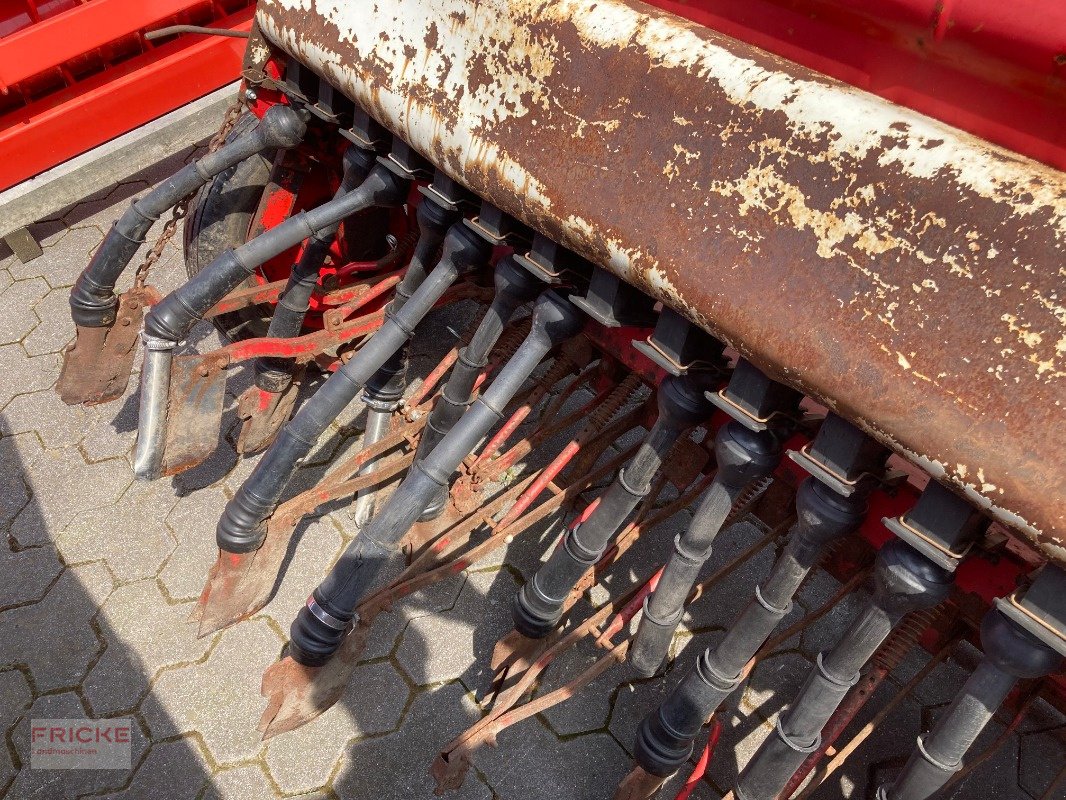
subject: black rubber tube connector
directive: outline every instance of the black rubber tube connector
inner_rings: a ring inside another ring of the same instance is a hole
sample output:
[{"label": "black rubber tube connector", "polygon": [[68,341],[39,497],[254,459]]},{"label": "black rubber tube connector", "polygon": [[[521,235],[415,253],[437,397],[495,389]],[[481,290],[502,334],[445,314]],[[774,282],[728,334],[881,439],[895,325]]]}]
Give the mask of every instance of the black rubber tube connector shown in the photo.
[{"label": "black rubber tube connector", "polygon": [[927,800],[935,795],[963,766],[963,758],[1019,681],[1042,677],[1058,671],[1064,662],[1062,656],[1054,649],[1025,631],[994,607],[987,612],[982,622],[981,643],[986,655],[931,731],[919,739],[916,747],[901,772],[892,783],[879,787],[877,800]]},{"label": "black rubber tube connector", "polygon": [[[486,365],[492,348],[497,342],[505,326],[518,309],[536,297],[543,288],[543,283],[510,256],[499,260],[495,272],[495,294],[478,327],[467,345],[460,352],[443,390],[432,410],[419,442],[415,461],[422,461],[447,434],[471,405],[477,378]],[[443,510],[447,500],[447,492],[440,492],[429,504],[421,516],[422,521],[436,518]]]},{"label": "black rubber tube connector", "polygon": [[384,565],[399,556],[399,543],[437,492],[446,487],[463,460],[502,418],[505,407],[552,348],[579,333],[585,317],[565,298],[552,290],[542,294],[534,309],[530,332],[493,382],[426,458],[414,464],[405,479],[381,509],[347,549],[312,595],[315,606],[327,614],[315,614],[310,607],[302,608],[291,627],[290,655],[300,664],[318,667],[330,658],[347,633],[332,622],[349,623],[354,617],[356,606],[372,586]]},{"label": "black rubber tube connector", "polygon": [[258,549],[265,535],[264,523],[274,511],[300,460],[306,456],[329,425],[348,405],[385,362],[407,342],[415,328],[462,272],[485,263],[492,252],[490,246],[462,223],[451,225],[444,243],[440,261],[427,277],[422,270],[409,270],[401,284],[407,301],[395,312],[391,303],[386,312],[384,324],[353,358],[336,371],[283,429],[226,507],[216,529],[216,540],[221,550],[232,553],[246,553]]},{"label": "black rubber tube connector", "polygon": [[664,777],[672,774],[688,760],[695,740],[707,719],[739,685],[741,671],[791,609],[793,596],[828,544],[854,532],[863,523],[867,510],[867,501],[859,494],[843,497],[813,478],[807,478],[800,486],[797,495],[797,520],[792,527],[785,549],[775,563],[766,583],[755,588],[755,596],[740,614],[715,649],[708,648],[698,657],[694,666],[658,707],[644,719],[638,731],[635,752],[636,762],[649,773]]},{"label": "black rubber tube connector", "polygon": [[547,561],[516,595],[512,604],[512,617],[516,630],[526,637],[538,639],[550,634],[558,625],[566,598],[586,570],[595,564],[626,519],[650,490],[651,481],[681,433],[709,417],[714,409],[705,396],[701,378],[694,375],[679,378],[669,375],[660,386],[658,394],[658,417],[634,456],[618,473],[587,520],[567,533]]},{"label": "black rubber tube connector", "polygon": [[107,327],[113,324],[119,303],[114,290],[121,275],[145,240],[147,232],[163,213],[210,181],[215,176],[253,155],[268,150],[290,148],[299,144],[307,133],[304,116],[290,106],[276,105],[268,110],[254,129],[180,170],[133,204],[112,227],[71,290],[70,299],[71,314],[74,324],[85,327]]},{"label": "black rubber tube connector", "polygon": [[[272,316],[266,336],[273,338],[291,338],[299,335],[323,264],[336,237],[340,225],[339,221],[320,229],[310,237],[293,269]],[[333,198],[334,203],[352,192],[365,181],[377,161],[374,153],[352,145],[348,147],[343,160],[343,172],[340,184]],[[262,390],[277,393],[283,392],[292,382],[294,363],[291,359],[271,358],[259,358],[254,363],[256,385]]]},{"label": "black rubber tube connector", "polygon": [[375,206],[389,207],[401,204],[407,198],[410,182],[399,177],[379,163],[357,189],[308,211],[300,212],[284,222],[236,248],[225,251],[185,284],[169,294],[145,316],[144,331],[150,337],[175,342],[181,341],[212,307],[268,260],[357,212]]},{"label": "black rubber tube connector", "polygon": [[728,516],[733,503],[747,485],[770,474],[780,461],[782,449],[775,433],[769,430],[753,431],[733,420],[719,428],[715,442],[717,471],[686,531],[675,539],[675,549],[666,565],[655,590],[646,600],[636,636],[628,658],[631,668],[640,676],[654,675],[666,657],[674,634],[684,612],[684,605],[703,566],[711,554],[714,541]]},{"label": "black rubber tube connector", "polygon": [[819,744],[822,730],[849,690],[859,679],[859,671],[907,614],[936,606],[950,595],[954,574],[896,538],[882,547],[875,563],[875,594],[832,649],[820,655],[795,701],[782,713],[776,730],[763,743],[738,777],[738,794],[749,800],[775,800],[812,750]]}]

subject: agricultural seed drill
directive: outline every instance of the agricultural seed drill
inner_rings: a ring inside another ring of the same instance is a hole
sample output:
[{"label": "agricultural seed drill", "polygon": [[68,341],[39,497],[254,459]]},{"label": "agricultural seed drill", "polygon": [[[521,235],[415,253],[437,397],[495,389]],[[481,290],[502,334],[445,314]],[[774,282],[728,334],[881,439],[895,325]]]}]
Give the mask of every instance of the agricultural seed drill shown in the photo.
[{"label": "agricultural seed drill", "polygon": [[[939,654],[963,638],[981,646],[984,658],[900,771],[877,790],[880,800],[928,799],[966,774],[966,753],[993,716],[1035,693],[1066,707],[1066,175],[1064,11],[1045,0],[1029,0],[1001,12],[981,2],[766,0],[740,5],[721,2],[390,0],[362,3],[261,0],[244,67],[242,100],[210,152],[139,199],[117,222],[70,294],[76,332],[58,388],[67,403],[102,403],[123,395],[140,341],[143,347],[134,471],[149,481],[199,465],[219,444],[227,378],[241,367],[254,379],[239,400],[241,453],[262,453],[217,523],[218,560],[207,578],[197,613],[201,635],[241,622],[268,602],[301,518],[331,503],[350,501],[361,531],[297,610],[287,654],[264,675],[265,735],[291,731],[338,700],[380,614],[398,599],[458,572],[557,513],[570,520],[548,556],[512,600],[513,627],[491,658],[499,686],[487,716],[443,749],[432,768],[441,790],[460,786],[479,745],[613,670],[619,681],[657,674],[689,604],[755,551],[720,566],[712,555],[741,520],[759,527],[776,556],[772,569],[737,600],[731,624],[632,733],[635,764],[615,796],[649,798],[693,757],[705,728],[764,653],[830,609],[784,624],[806,577],[827,568],[850,590],[871,579],[870,597],[824,652],[731,788],[737,800],[789,798],[818,766],[806,797],[856,744],[839,738],[899,659],[919,645]],[[130,266],[151,225],[175,206],[184,213],[187,282],[163,298]],[[363,445],[311,488],[296,492],[292,478],[331,423],[360,399],[367,409]],[[477,310],[458,344],[428,375],[410,375],[408,352],[433,309],[462,302]],[[663,567],[591,611],[579,602],[643,536]],[[564,689],[527,702],[529,690],[553,659],[588,638],[604,655]],[[200,321],[213,320],[229,343],[209,353],[180,348]],[[655,524],[688,507],[692,524],[672,541],[656,541]]]}]

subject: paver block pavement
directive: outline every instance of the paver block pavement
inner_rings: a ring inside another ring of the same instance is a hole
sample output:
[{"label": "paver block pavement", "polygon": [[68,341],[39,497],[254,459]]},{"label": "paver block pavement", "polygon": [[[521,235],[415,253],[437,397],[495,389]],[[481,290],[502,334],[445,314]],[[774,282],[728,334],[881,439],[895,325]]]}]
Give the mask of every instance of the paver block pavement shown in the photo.
[{"label": "paver block pavement", "polygon": [[5,543],[0,543],[0,575],[4,576],[0,584],[0,608],[31,603],[41,599],[63,568],[54,548],[49,545],[13,550]]},{"label": "paver block pavement", "polygon": [[353,740],[387,733],[396,729],[409,700],[410,688],[390,663],[382,662],[357,667],[344,694],[335,706],[304,727],[273,738],[267,744],[265,762],[274,781],[286,793],[311,791],[324,787]]},{"label": "paver block pavement", "polygon": [[102,648],[92,625],[100,606],[113,589],[113,580],[103,565],[97,563],[71,568],[63,572],[43,599],[33,604],[10,609],[0,614],[0,641],[5,643],[0,655],[0,665],[25,665],[32,675],[37,693],[77,686]]},{"label": "paver block pavement", "polygon": [[[333,790],[341,800],[364,800],[368,798],[430,798],[434,784],[427,770],[440,748],[480,717],[477,708],[459,683],[452,683],[441,687],[425,690],[414,697],[398,731],[387,736],[354,743],[350,746],[332,783]],[[493,797],[492,791],[471,770],[460,790],[447,795],[455,800],[486,800]]]},{"label": "paver block pavement", "polygon": [[166,524],[176,542],[176,546],[159,572],[158,578],[171,600],[195,599],[199,596],[210,568],[215,562],[219,553],[215,538],[215,527],[228,500],[219,487],[211,487],[179,499],[166,518]]},{"label": "paver block pavement", "polygon": [[[129,778],[129,773],[122,769],[42,770],[29,768],[30,728],[32,719],[83,719],[90,715],[74,692],[40,696],[26,712],[11,735],[19,761],[22,765],[8,793],[10,797],[20,800],[56,800],[60,798],[72,798],[85,793],[99,793],[121,787]],[[138,725],[132,724],[131,762],[137,764],[149,743]]]},{"label": "paver block pavement", "polygon": [[254,798],[265,800],[279,796],[271,784],[263,767],[258,764],[227,769],[219,772],[212,778],[211,783],[204,795],[204,800],[243,800]]},{"label": "paver block pavement", "polygon": [[194,738],[181,739],[153,744],[144,761],[138,766],[129,785],[118,791],[102,795],[108,800],[196,800],[209,778],[209,765]]},{"label": "paver block pavement", "polygon": [[79,514],[57,537],[57,547],[68,564],[104,559],[119,580],[124,582],[155,576],[176,545],[160,513],[165,514],[176,501],[166,483],[156,483],[149,486],[137,482],[116,503]]},{"label": "paver block pavement", "polygon": [[219,764],[229,764],[257,758],[263,746],[257,727],[265,702],[259,695],[259,676],[280,654],[282,642],[265,620],[251,620],[222,632],[217,643],[205,661],[163,671],[157,678],[152,690],[140,707],[154,739],[195,731],[201,735],[212,758]]},{"label": "paver block pavement", "polygon": [[47,295],[50,289],[46,281],[41,278],[32,278],[27,280],[15,281],[0,293],[0,306],[4,307],[4,312],[0,317],[0,344],[9,344],[19,342],[41,323],[32,307]]},{"label": "paver block pavement", "polygon": [[192,603],[170,605],[165,602],[155,581],[151,578],[118,587],[104,603],[97,621],[106,644],[105,651],[93,666],[82,685],[84,696],[97,716],[133,710],[148,690],[151,680],[164,667],[195,661],[205,656],[213,638],[196,639],[190,625],[186,624]]},{"label": "paver block pavement", "polygon": [[28,483],[33,496],[32,501],[23,508],[12,524],[11,534],[21,546],[50,543],[58,538],[58,534],[85,512],[113,506],[133,481],[132,475],[125,461],[116,459],[87,465],[76,448],[39,451],[31,463],[26,464]]}]

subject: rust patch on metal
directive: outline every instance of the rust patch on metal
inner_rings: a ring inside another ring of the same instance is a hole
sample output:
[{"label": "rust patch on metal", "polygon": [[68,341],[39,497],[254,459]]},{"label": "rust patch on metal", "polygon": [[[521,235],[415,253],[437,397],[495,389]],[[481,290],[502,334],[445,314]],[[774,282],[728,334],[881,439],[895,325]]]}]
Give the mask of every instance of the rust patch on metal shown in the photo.
[{"label": "rust patch on metal", "polygon": [[219,441],[226,386],[225,360],[210,354],[179,356],[173,360],[165,446],[162,469],[165,476],[174,475],[192,468],[202,463],[216,450]]},{"label": "rust patch on metal", "polygon": [[300,375],[294,377],[289,386],[283,392],[270,392],[253,385],[242,394],[238,402],[238,417],[243,420],[237,443],[237,451],[245,455],[254,454],[268,447],[288,421],[295,404],[300,388],[303,370],[299,369]]},{"label": "rust patch on metal", "polygon": [[[449,0],[423,5],[387,0],[357,7],[334,0],[262,0],[257,16],[267,36],[365,106],[375,117],[452,176],[505,211],[666,302],[770,373],[848,418],[1042,547],[1048,556],[1066,562],[1066,306],[1063,302],[1066,181],[1063,174],[705,28],[626,0],[500,1]],[[433,49],[425,46],[431,24],[439,32]]]},{"label": "rust patch on metal", "polygon": [[128,386],[145,308],[159,302],[160,296],[152,286],[131,289],[121,294],[114,324],[110,327],[92,328],[76,326],[76,339],[63,350],[63,364],[55,390],[67,405],[95,405],[119,399]]}]

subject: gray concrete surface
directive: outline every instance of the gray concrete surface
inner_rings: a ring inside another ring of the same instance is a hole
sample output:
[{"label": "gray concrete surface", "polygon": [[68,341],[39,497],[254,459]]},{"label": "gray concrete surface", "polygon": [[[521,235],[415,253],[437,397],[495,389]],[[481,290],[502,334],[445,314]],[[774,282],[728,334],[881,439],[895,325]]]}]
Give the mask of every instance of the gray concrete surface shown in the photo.
[{"label": "gray concrete surface", "polygon": [[[174,479],[147,485],[133,483],[129,460],[135,422],[136,388],[117,402],[91,409],[65,407],[54,394],[60,350],[72,334],[66,303],[68,287],[128,200],[187,159],[186,151],[136,181],[108,189],[35,226],[46,255],[25,266],[9,255],[0,261],[0,522],[6,535],[0,558],[0,795],[29,798],[423,798],[433,793],[427,768],[440,746],[478,717],[491,646],[508,627],[507,603],[552,539],[546,527],[513,544],[508,553],[400,604],[378,621],[374,638],[341,703],[307,727],[263,743],[255,728],[265,701],[258,695],[260,675],[282,650],[289,622],[308,591],[354,533],[344,508],[312,519],[274,600],[251,620],[199,641],[187,619],[215,552],[212,533],[221,508],[251,467],[233,451],[233,400],[248,378],[233,379],[222,448],[207,464]],[[770,564],[766,556],[754,560],[692,608],[674,646],[678,665],[654,680],[630,681],[623,667],[615,668],[583,695],[501,734],[498,748],[480,751],[459,798],[606,799],[627,770],[635,727],[703,646],[713,642]],[[722,717],[726,729],[716,758],[693,798],[720,798],[800,682],[818,649],[829,644],[859,602],[850,600],[764,662]],[[967,656],[937,668],[816,797],[867,799],[873,786],[900,766],[918,734],[948,702],[972,663]],[[27,730],[31,717],[127,716],[136,720],[132,771],[34,771],[27,766]],[[978,800],[1039,799],[1064,760],[1063,717],[1038,704],[1020,728],[953,796]],[[609,579],[614,591],[648,573],[689,514],[685,511],[638,544]],[[305,485],[335,453],[358,447],[361,418],[357,408],[338,424],[300,478]],[[550,691],[578,673],[595,653],[582,647],[548,671],[537,691]],[[180,252],[171,245],[152,280],[167,290],[182,280]],[[836,587],[824,575],[805,587],[800,606],[815,609]],[[914,653],[875,700],[875,708],[924,663],[925,654]],[[438,351],[452,342],[452,320],[437,316],[429,342]],[[743,546],[750,531],[721,547],[709,570]],[[200,347],[213,347],[216,336],[205,326],[190,339]],[[433,365],[433,352],[420,350],[415,367],[424,371]],[[1006,721],[998,719],[981,743],[994,739]]]}]

